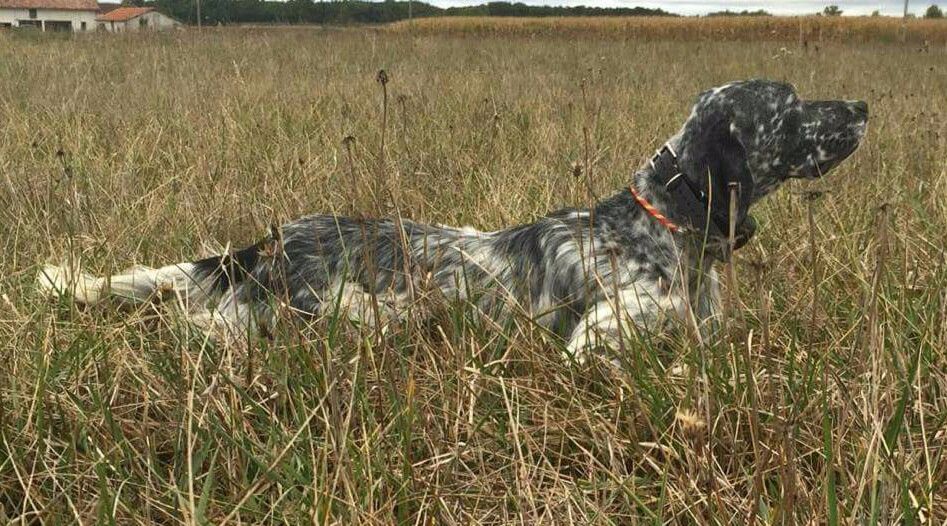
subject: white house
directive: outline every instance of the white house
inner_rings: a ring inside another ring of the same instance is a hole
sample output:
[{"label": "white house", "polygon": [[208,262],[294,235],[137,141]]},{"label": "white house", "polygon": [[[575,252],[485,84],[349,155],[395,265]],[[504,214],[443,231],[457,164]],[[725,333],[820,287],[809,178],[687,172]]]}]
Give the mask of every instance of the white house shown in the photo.
[{"label": "white house", "polygon": [[32,27],[44,31],[93,31],[96,27],[96,16],[98,8],[96,0],[0,0],[0,29],[14,27]]},{"label": "white house", "polygon": [[101,15],[96,18],[99,27],[111,32],[122,32],[146,30],[158,30],[173,29],[182,26],[181,22],[159,12],[151,7],[119,7]]}]

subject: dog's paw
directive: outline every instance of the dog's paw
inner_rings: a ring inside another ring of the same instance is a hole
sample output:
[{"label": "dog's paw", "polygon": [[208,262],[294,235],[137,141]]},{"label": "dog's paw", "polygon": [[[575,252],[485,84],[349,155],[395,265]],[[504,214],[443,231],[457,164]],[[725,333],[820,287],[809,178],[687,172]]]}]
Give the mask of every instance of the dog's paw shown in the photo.
[{"label": "dog's paw", "polygon": [[617,348],[617,340],[610,334],[589,329],[589,330],[576,331],[571,340],[566,347],[563,354],[563,358],[568,361],[573,361],[580,365],[585,365],[592,358],[608,354],[612,349]]},{"label": "dog's paw", "polygon": [[37,290],[46,297],[56,299],[68,296],[81,303],[92,304],[101,299],[104,284],[102,280],[65,266],[44,265],[37,274]]},{"label": "dog's paw", "polygon": [[50,265],[44,265],[37,274],[37,289],[44,295],[52,298],[56,298],[65,295],[70,274],[65,267]]}]

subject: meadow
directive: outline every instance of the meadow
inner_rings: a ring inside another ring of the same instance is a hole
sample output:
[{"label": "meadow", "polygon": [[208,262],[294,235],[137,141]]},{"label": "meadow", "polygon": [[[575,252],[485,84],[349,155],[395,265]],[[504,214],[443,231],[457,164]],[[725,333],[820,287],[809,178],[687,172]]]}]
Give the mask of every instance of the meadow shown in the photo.
[{"label": "meadow", "polygon": [[387,26],[387,30],[418,35],[449,35],[509,37],[555,37],[590,38],[612,40],[663,40],[686,41],[766,41],[792,43],[804,48],[820,46],[827,42],[844,43],[896,43],[911,44],[923,49],[947,47],[947,28],[942,19],[907,19],[878,16],[862,17],[814,16],[776,17],[772,16],[712,17],[473,17],[451,16],[447,17],[429,17],[396,22]]},{"label": "meadow", "polygon": [[[0,33],[0,503],[0,522],[21,524],[945,524],[947,513],[947,59],[944,47],[880,42],[740,41],[412,31],[397,28],[222,29],[154,35],[95,35],[79,38]],[[790,183],[755,209],[759,233],[734,259],[736,281],[727,287],[726,331],[701,346],[679,330],[631,344],[623,369],[562,362],[559,347],[524,318],[496,327],[457,305],[377,334],[328,317],[315,333],[284,331],[241,347],[212,344],[161,305],[79,307],[42,298],[33,290],[38,264],[76,259],[94,273],[109,274],[136,263],[156,266],[255,241],[275,224],[311,211],[392,216],[488,229],[528,221],[561,206],[582,206],[626,186],[634,169],[682,124],[698,91],[746,76],[792,81],[804,98],[862,98],[871,104],[870,134],[856,155],[823,180]]]}]

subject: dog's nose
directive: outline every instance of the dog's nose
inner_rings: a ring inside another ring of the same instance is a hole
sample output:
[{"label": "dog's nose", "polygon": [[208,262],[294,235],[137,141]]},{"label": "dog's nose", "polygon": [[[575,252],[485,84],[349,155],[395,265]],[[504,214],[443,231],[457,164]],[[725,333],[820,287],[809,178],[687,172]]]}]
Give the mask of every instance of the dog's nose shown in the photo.
[{"label": "dog's nose", "polygon": [[861,117],[867,118],[868,114],[868,106],[866,102],[862,101],[854,101],[850,103],[850,106],[857,115]]}]

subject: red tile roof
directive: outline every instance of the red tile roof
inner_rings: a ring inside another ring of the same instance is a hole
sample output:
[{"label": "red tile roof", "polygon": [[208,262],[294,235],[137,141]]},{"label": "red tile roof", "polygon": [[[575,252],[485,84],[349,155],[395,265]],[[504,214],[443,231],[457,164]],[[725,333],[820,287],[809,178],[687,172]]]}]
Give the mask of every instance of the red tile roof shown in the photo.
[{"label": "red tile roof", "polygon": [[65,10],[88,11],[98,11],[98,6],[96,0],[0,0],[0,9],[48,9]]},{"label": "red tile roof", "polygon": [[[155,10],[151,7],[120,7],[97,17],[96,20],[106,22],[110,21],[115,22],[120,22],[129,20]],[[0,0],[1,2],[5,0]]]}]

